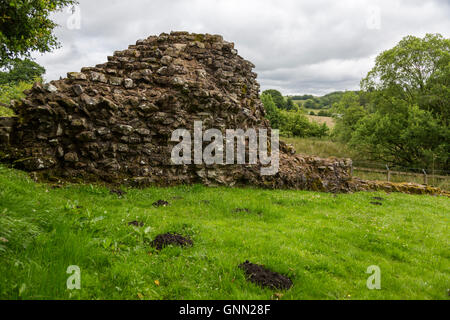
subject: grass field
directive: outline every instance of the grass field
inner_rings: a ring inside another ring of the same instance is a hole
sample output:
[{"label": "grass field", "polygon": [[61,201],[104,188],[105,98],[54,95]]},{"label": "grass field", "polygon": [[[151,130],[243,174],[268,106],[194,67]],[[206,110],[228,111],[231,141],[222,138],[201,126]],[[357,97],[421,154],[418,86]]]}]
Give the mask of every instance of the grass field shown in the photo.
[{"label": "grass field", "polygon": [[307,115],[308,119],[311,121],[317,122],[317,123],[321,124],[325,123],[328,127],[328,128],[333,129],[335,125],[335,121],[332,117],[328,117],[318,116]]},{"label": "grass field", "polygon": [[[248,188],[209,188],[197,185],[167,188],[125,189],[128,193],[120,198],[105,187],[88,185],[69,185],[58,188],[32,182],[21,172],[0,166],[0,299],[270,299],[276,297],[283,299],[448,299],[450,284],[449,213],[449,198],[378,193],[333,194],[299,191],[279,191]],[[265,289],[246,281],[243,272],[237,266],[246,260],[262,264],[293,279],[293,288],[282,292]],[[192,247],[168,247],[158,252],[148,244],[156,235],[170,231],[188,236],[195,242]],[[81,269],[81,290],[66,289],[67,267],[75,264]],[[381,290],[368,290],[366,269],[373,264],[381,268]],[[169,201],[170,206],[155,208],[151,204],[160,199]],[[375,196],[384,198],[380,207],[370,204]],[[128,221],[143,221],[143,227],[128,226]],[[249,211],[234,212],[238,207]]]},{"label": "grass field", "polygon": [[320,157],[329,157],[348,158],[357,159],[361,157],[358,154],[343,143],[333,141],[329,139],[313,138],[302,138],[292,137],[294,138],[281,137],[281,140],[293,145],[296,150],[298,154],[312,155]]}]

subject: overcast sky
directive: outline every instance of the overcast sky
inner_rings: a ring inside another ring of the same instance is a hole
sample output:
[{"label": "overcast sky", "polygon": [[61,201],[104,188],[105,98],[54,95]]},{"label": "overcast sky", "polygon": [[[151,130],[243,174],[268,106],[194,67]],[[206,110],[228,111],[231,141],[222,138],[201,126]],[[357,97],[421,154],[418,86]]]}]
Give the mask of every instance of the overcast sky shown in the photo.
[{"label": "overcast sky", "polygon": [[80,0],[79,8],[73,14],[65,11],[55,15],[54,20],[61,25],[55,32],[63,47],[45,55],[35,54],[36,61],[47,69],[45,77],[47,81],[65,77],[67,72],[78,71],[84,66],[92,66],[106,61],[106,57],[116,50],[122,50],[137,40],[161,33],[180,30],[200,33],[221,34],[227,41],[234,42],[240,55],[255,64],[262,90],[270,88],[278,89],[284,94],[302,94],[309,93],[319,95],[338,90],[349,90],[358,89],[360,80],[372,67],[377,54],[392,47],[406,35],[423,36],[427,33],[440,33],[448,38],[450,31],[450,1],[402,0],[374,1],[348,0],[335,1],[327,0],[295,1],[291,0],[125,0]]}]

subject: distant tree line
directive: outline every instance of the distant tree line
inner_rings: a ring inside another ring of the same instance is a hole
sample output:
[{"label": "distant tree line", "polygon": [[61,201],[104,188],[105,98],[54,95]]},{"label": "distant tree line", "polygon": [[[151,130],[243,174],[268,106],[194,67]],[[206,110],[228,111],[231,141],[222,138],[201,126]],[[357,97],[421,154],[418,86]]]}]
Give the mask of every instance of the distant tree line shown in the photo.
[{"label": "distant tree line", "polygon": [[303,95],[290,96],[291,99],[298,103],[302,106],[307,109],[314,109],[318,110],[323,109],[329,109],[336,103],[340,101],[345,92],[339,91],[335,91],[337,92],[332,92],[323,96]]},{"label": "distant tree line", "polygon": [[294,103],[293,99],[290,97],[285,98],[278,90],[273,89],[269,89],[264,91],[264,94],[270,95],[277,108],[281,110],[289,110],[287,111],[294,110],[298,110],[298,106]]},{"label": "distant tree line", "polygon": [[[267,90],[260,96],[266,111],[266,116],[269,120],[272,128],[279,129],[281,135],[291,137],[293,136],[298,137],[323,137],[328,135],[330,130],[325,123],[321,125],[308,119],[303,113],[299,111],[297,106],[290,108],[285,107],[290,105],[289,98],[285,99],[277,90]],[[281,102],[280,96],[285,101]]]}]

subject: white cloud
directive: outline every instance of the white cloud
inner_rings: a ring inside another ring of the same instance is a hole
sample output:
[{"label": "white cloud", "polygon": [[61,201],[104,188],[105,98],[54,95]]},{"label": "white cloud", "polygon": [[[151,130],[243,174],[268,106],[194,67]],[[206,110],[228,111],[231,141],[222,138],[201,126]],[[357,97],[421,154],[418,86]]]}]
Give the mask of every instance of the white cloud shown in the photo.
[{"label": "white cloud", "polygon": [[[169,1],[155,0],[99,0],[93,1],[81,0],[81,30],[70,30],[65,26],[69,14],[65,12],[56,14],[54,19],[62,25],[56,33],[62,44],[62,48],[43,55],[36,55],[37,61],[47,68],[46,80],[56,79],[70,71],[76,71],[83,67],[105,62],[107,56],[132,44],[138,39],[173,30],[183,30],[203,33],[222,34],[226,40],[235,42],[240,55],[254,63],[263,89],[274,87],[286,94],[303,93],[321,94],[334,90],[357,89],[360,80],[370,69],[377,54],[393,46],[403,37],[410,34],[420,36],[426,33],[441,33],[448,38],[450,27],[450,6],[448,1],[359,1],[355,0],[333,1],[255,0],[251,1],[223,0],[173,0]],[[379,28],[373,28],[373,21],[377,22]],[[370,16],[379,11],[380,17]]]}]

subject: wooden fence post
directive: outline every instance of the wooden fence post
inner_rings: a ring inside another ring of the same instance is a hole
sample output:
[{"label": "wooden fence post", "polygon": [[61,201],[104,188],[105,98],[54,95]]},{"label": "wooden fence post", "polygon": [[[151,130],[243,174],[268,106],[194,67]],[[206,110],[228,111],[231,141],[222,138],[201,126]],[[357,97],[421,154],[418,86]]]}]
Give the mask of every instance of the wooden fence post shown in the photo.
[{"label": "wooden fence post", "polygon": [[422,170],[424,174],[424,184],[427,185],[428,183],[428,177],[426,172],[425,169]]},{"label": "wooden fence post", "polygon": [[388,165],[386,165],[387,173],[387,181],[390,182],[391,175],[390,168],[389,169]]},{"label": "wooden fence post", "polygon": [[435,161],[436,155],[433,153],[432,171],[432,185],[434,186],[436,185],[435,174]]}]

